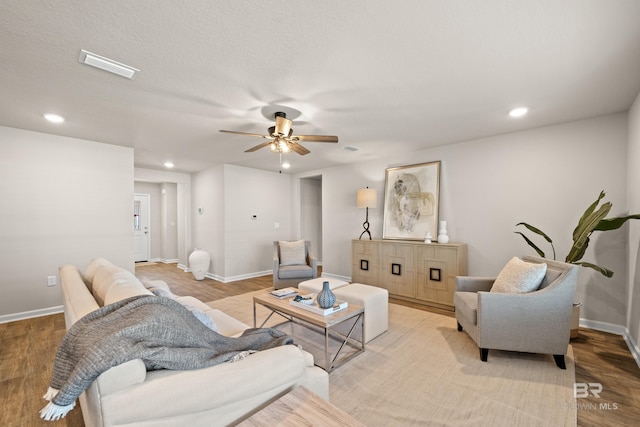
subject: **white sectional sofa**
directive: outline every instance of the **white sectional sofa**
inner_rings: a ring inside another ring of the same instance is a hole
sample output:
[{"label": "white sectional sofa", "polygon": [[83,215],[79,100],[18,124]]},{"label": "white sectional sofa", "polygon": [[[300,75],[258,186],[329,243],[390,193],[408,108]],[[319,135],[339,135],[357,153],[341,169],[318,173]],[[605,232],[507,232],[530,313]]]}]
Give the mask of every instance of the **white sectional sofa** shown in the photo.
[{"label": "white sectional sofa", "polygon": [[[252,354],[237,362],[220,364],[209,368],[187,371],[161,370],[147,372],[141,359],[127,362],[110,369],[97,378],[79,399],[86,426],[219,426],[235,424],[296,387],[302,385],[328,400],[328,373],[313,365],[313,356],[293,345],[285,345]],[[60,268],[61,287],[67,329],[80,318],[104,305],[132,296],[152,294],[131,272],[114,265],[103,259],[98,258],[91,261],[82,274],[75,265],[66,265]],[[220,333],[226,336],[238,335],[250,327],[219,310],[212,309],[195,298],[187,296],[175,299],[205,313],[214,323]],[[169,288],[156,282],[147,285]]]}]

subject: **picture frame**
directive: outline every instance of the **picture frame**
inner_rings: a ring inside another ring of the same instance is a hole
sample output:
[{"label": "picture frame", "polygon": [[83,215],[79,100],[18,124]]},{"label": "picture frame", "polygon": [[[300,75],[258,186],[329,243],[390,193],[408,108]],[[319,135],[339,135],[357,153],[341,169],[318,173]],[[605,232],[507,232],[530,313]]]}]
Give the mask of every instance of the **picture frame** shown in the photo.
[{"label": "picture frame", "polygon": [[416,240],[424,240],[426,233],[430,233],[434,242],[437,238],[438,228],[440,171],[441,161],[434,161],[425,163],[390,168],[386,168],[385,183],[383,221],[383,239]]}]

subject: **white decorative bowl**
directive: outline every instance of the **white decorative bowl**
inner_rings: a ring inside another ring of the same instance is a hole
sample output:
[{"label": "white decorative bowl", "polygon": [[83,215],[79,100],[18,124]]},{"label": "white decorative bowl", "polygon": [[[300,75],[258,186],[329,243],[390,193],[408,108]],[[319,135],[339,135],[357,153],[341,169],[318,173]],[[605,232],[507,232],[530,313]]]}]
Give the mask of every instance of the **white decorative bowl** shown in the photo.
[{"label": "white decorative bowl", "polygon": [[306,305],[313,305],[313,304],[315,301],[315,296],[314,294],[311,294],[307,295],[301,295],[302,298],[306,298],[298,301],[299,302]]}]

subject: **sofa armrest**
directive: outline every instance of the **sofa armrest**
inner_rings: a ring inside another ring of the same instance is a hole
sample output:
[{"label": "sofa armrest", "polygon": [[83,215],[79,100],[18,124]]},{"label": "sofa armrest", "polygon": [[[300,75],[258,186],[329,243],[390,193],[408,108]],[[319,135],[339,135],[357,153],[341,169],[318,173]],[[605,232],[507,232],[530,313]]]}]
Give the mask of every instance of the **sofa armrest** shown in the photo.
[{"label": "sofa armrest", "polygon": [[483,277],[461,276],[456,276],[456,291],[461,292],[471,292],[490,291],[491,288],[496,279],[495,277]]},{"label": "sofa armrest", "polygon": [[272,259],[273,265],[273,270],[274,274],[277,274],[279,267],[280,262],[278,253],[278,249],[274,244],[273,253],[273,261]]},{"label": "sofa armrest", "polygon": [[109,424],[122,425],[150,419],[170,419],[181,414],[203,412],[221,408],[222,413],[228,412],[226,408],[235,408],[244,406],[246,410],[268,403],[304,380],[308,368],[304,355],[298,347],[291,345],[286,345],[255,353],[235,363],[224,363],[208,368],[185,371],[175,371],[165,370],[148,372],[146,380],[141,384],[104,397],[102,401],[104,414],[109,414]]},{"label": "sofa armrest", "polygon": [[309,259],[309,264],[313,270],[313,278],[317,278],[317,270],[318,272],[317,265],[317,258],[316,260],[315,256],[310,256]]},{"label": "sofa armrest", "polygon": [[134,359],[111,368],[104,372],[95,380],[95,384],[98,388],[100,395],[108,395],[130,386],[144,382],[146,377],[146,368],[142,359]]}]

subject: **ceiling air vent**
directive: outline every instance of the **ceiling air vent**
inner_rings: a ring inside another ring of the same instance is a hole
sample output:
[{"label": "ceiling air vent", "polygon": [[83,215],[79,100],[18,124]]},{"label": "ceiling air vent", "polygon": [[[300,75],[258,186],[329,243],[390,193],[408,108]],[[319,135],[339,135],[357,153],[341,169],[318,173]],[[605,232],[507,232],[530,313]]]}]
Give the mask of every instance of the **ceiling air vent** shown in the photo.
[{"label": "ceiling air vent", "polygon": [[81,50],[79,61],[84,64],[92,66],[117,75],[130,79],[134,79],[135,75],[139,70],[129,66],[95,54],[84,50]]},{"label": "ceiling air vent", "polygon": [[359,148],[356,147],[351,145],[348,145],[342,148],[345,150],[350,151],[359,151]]}]

